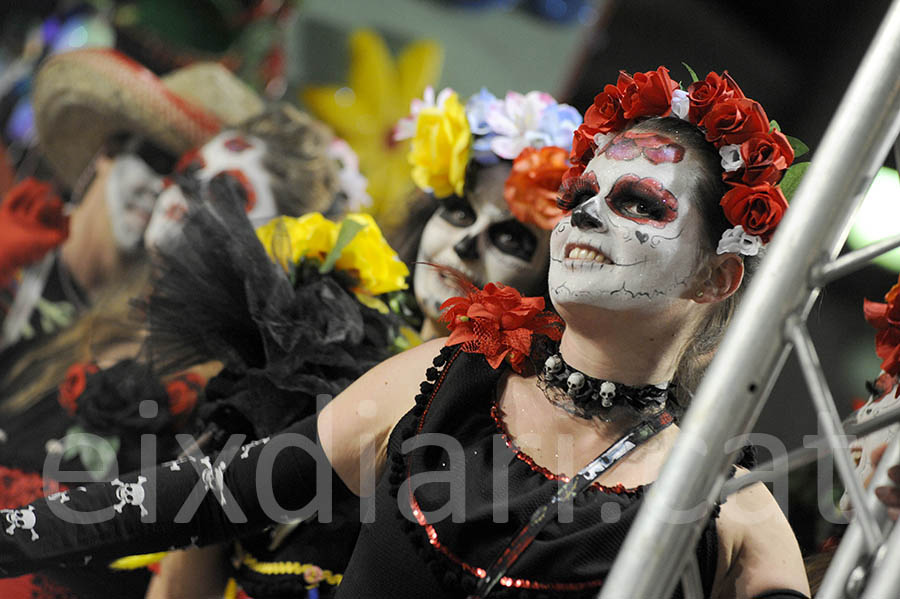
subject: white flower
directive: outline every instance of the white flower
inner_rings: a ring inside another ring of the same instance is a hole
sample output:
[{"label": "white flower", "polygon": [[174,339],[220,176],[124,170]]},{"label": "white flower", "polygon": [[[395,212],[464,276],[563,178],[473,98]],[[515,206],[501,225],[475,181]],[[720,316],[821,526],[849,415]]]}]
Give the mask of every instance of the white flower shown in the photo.
[{"label": "white flower", "polygon": [[556,103],[553,97],[544,92],[532,91],[525,95],[515,92],[509,92],[503,101],[488,108],[487,122],[497,135],[491,141],[491,150],[501,158],[513,160],[527,147],[544,147],[553,143],[550,135],[540,130],[541,121],[545,108]]},{"label": "white flower", "polygon": [[399,120],[395,126],[392,137],[394,141],[399,141],[412,138],[415,134],[417,118],[420,112],[425,108],[441,108],[444,104],[449,96],[455,92],[450,88],[444,88],[435,99],[434,87],[426,86],[422,99],[415,98],[411,101],[410,110],[410,115]]},{"label": "white flower", "polygon": [[737,170],[745,165],[740,153],[740,144],[731,144],[720,147],[719,151],[721,158],[721,167],[727,172],[732,172]]},{"label": "white flower", "polygon": [[740,224],[734,227],[725,231],[720,240],[717,249],[717,254],[731,253],[735,253],[747,256],[753,256],[757,255],[762,244],[762,240],[759,236],[746,234]]},{"label": "white flower", "polygon": [[687,120],[690,106],[690,102],[686,91],[679,89],[675,89],[672,94],[671,105],[672,114],[677,117],[683,120]]},{"label": "white flower", "polygon": [[330,144],[328,150],[329,156],[339,164],[339,182],[340,188],[347,198],[346,211],[355,213],[372,204],[372,200],[366,190],[368,183],[366,177],[360,174],[358,157],[351,147],[344,139],[334,138]]}]

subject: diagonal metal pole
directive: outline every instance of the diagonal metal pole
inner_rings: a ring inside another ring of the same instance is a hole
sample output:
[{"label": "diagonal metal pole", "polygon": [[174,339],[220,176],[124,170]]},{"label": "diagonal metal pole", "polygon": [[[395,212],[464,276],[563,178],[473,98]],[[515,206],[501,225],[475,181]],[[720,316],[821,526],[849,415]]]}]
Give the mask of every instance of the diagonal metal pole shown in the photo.
[{"label": "diagonal metal pole", "polygon": [[774,239],[770,251],[734,319],[684,421],[680,437],[646,500],[599,595],[600,599],[616,599],[623,596],[660,599],[669,597],[680,576],[684,557],[697,540],[725,478],[724,474],[736,452],[724,452],[726,441],[751,430],[790,347],[783,328],[792,315],[805,317],[818,291],[808,283],[814,266],[835,257],[847,235],[853,213],[900,130],[900,0],[894,0],[831,122],[817,152]]}]

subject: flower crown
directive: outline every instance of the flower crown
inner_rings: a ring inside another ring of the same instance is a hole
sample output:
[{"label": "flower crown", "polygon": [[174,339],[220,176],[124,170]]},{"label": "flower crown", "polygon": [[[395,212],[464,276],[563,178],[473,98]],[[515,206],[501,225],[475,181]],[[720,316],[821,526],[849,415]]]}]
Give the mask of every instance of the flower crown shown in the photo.
[{"label": "flower crown", "polygon": [[699,80],[693,70],[685,64],[693,80],[686,90],[670,79],[668,70],[661,66],[656,70],[630,75],[621,70],[616,85],[606,85],[585,114],[584,121],[575,132],[570,159],[573,165],[564,176],[564,181],[581,174],[598,149],[608,144],[607,135],[623,131],[644,117],[675,116],[696,125],[719,151],[724,172],[723,179],[729,188],[720,201],[728,221],[735,226],[724,232],[716,253],[738,253],[750,256],[757,254],[761,246],[770,240],[787,207],[787,200],[798,184],[808,162],[789,168],[796,157],[809,150],[801,141],[783,134],[775,121],[770,121],[759,103],[746,97],[726,70],[721,75],[711,71],[704,80]]},{"label": "flower crown", "polygon": [[455,92],[447,87],[435,97],[434,89],[428,87],[422,100],[414,99],[411,105],[411,115],[398,123],[394,135],[395,140],[412,139],[409,160],[413,167],[412,178],[419,188],[439,198],[463,194],[467,164],[471,160],[485,165],[497,163],[499,159],[512,160],[514,165],[505,185],[504,196],[511,212],[519,221],[550,230],[565,214],[556,204],[556,193],[569,166],[567,156],[571,150],[574,130],[583,122],[580,113],[573,107],[559,103],[547,93],[534,91],[524,94],[509,92],[502,101],[483,88],[463,106]]}]

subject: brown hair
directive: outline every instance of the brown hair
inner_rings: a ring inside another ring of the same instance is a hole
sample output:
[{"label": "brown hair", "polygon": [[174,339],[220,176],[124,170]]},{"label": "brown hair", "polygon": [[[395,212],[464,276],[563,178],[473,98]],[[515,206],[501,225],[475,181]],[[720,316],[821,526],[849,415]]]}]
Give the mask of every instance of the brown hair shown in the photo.
[{"label": "brown hair", "polygon": [[[723,232],[732,227],[720,206],[720,201],[726,190],[722,177],[721,157],[715,147],[705,139],[705,135],[697,126],[676,117],[655,117],[638,122],[633,129],[662,133],[673,137],[681,144],[697,152],[703,166],[697,173],[695,182],[699,200],[698,205],[705,227],[707,245],[698,249],[702,255],[708,255],[715,252]],[[716,305],[697,331],[682,356],[676,371],[676,377],[678,385],[677,398],[682,407],[687,407],[693,394],[700,382],[749,283],[758,267],[764,253],[762,249],[757,256],[743,256],[744,276],[740,287],[730,296]]]},{"label": "brown hair", "polygon": [[257,116],[243,122],[234,129],[263,140],[267,147],[262,162],[272,176],[270,181],[279,213],[288,216],[297,216],[314,211],[325,212],[331,205],[339,189],[339,182],[336,162],[328,155],[328,148],[334,136],[328,128],[308,115],[287,104],[276,104]]}]

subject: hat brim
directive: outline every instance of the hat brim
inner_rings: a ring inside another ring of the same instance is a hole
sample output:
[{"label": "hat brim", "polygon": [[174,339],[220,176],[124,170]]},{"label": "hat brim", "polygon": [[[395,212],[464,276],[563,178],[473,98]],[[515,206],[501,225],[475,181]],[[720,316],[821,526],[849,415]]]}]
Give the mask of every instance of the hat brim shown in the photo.
[{"label": "hat brim", "polygon": [[174,93],[151,71],[116,51],[104,49],[84,49],[54,56],[45,63],[35,77],[32,99],[38,138],[42,150],[64,185],[72,187],[111,136],[123,132],[141,136],[176,157],[206,141],[220,130],[223,123],[215,114]]}]

